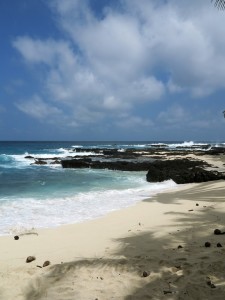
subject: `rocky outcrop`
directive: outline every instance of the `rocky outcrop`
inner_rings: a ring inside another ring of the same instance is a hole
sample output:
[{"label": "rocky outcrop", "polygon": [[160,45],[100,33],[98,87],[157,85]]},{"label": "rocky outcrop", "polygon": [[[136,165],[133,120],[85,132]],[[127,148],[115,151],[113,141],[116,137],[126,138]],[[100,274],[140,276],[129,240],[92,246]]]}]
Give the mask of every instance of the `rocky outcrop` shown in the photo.
[{"label": "rocky outcrop", "polygon": [[202,182],[214,180],[225,179],[225,174],[214,171],[210,171],[203,169],[209,166],[205,162],[198,160],[185,159],[163,160],[156,160],[154,161],[149,159],[143,160],[138,159],[134,160],[122,160],[120,159],[112,161],[113,160],[93,160],[89,158],[85,158],[83,159],[65,159],[61,161],[62,167],[65,168],[85,168],[102,169],[106,169],[126,171],[148,171],[146,177],[147,181],[152,182],[159,182],[172,179],[175,182],[179,184],[183,183]]},{"label": "rocky outcrop", "polygon": [[92,160],[88,158],[84,159],[65,159],[61,161],[61,164],[63,168],[83,168],[104,169],[116,170],[127,171],[147,171],[149,168],[150,164],[149,160],[147,161],[143,161],[131,160],[133,161],[125,160],[119,160],[113,161],[101,160]]},{"label": "rocky outcrop", "polygon": [[194,182],[198,183],[203,182],[216,180],[225,179],[225,174],[214,171],[204,170],[204,164],[199,161],[194,161],[186,159],[179,160],[175,159],[176,160],[160,161],[156,161],[151,164],[147,173],[146,178],[148,182],[159,182],[171,179],[178,184],[190,183],[194,183]]}]

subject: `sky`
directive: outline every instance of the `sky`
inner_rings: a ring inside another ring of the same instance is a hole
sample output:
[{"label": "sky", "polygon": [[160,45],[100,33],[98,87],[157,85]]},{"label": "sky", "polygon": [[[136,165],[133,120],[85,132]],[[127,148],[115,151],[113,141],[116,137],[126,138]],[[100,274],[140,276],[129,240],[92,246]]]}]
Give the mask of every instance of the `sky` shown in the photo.
[{"label": "sky", "polygon": [[225,12],[215,8],[210,0],[21,0],[0,0],[0,140],[75,140],[142,141],[225,141],[225,120],[223,113],[225,106]]}]

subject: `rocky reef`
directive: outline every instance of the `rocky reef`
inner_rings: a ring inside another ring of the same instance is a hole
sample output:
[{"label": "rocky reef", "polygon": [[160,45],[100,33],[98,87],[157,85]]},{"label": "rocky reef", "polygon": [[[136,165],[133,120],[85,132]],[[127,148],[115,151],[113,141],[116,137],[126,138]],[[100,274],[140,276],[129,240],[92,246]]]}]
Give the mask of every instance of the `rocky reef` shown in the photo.
[{"label": "rocky reef", "polygon": [[[195,146],[190,148],[178,147],[172,150],[167,148],[167,146],[162,144],[157,146],[148,147],[140,150],[136,148],[122,149],[113,149],[97,148],[93,149],[77,148],[72,151],[70,156],[63,158],[53,157],[52,159],[36,158],[33,164],[41,165],[50,164],[61,164],[62,168],[82,168],[105,169],[127,171],[147,171],[146,180],[149,182],[158,182],[171,179],[178,184],[186,183],[201,182],[225,179],[225,167],[223,171],[219,171],[214,168],[203,159],[206,154],[208,157],[212,156],[225,155],[225,147],[210,147],[206,144],[200,149]],[[32,156],[27,156],[26,159],[32,159]]]},{"label": "rocky reef", "polygon": [[159,182],[171,179],[178,184],[206,182],[209,181],[225,179],[225,174],[214,170],[207,170],[203,167],[208,167],[209,165],[201,161],[194,161],[186,159],[173,159],[175,160],[161,161],[156,161],[152,163],[149,167],[148,174],[147,172],[146,178],[148,182]]}]

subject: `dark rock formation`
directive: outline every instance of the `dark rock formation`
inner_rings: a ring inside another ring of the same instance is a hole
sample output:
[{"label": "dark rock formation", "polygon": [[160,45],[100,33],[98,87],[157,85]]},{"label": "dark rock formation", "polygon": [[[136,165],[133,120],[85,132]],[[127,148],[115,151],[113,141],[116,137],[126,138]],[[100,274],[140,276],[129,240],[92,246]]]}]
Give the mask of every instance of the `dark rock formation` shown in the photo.
[{"label": "dark rock formation", "polygon": [[47,163],[47,162],[40,159],[36,159],[38,160],[34,160],[36,161],[32,164],[42,165],[46,165]]},{"label": "dark rock formation", "polygon": [[125,160],[108,161],[106,160],[92,160],[87,158],[85,159],[65,159],[61,161],[62,167],[65,168],[83,168],[104,169],[116,170],[127,171],[146,171],[148,170],[151,163],[152,162],[146,161],[141,161],[133,160],[135,161]]},{"label": "dark rock formation", "polygon": [[190,183],[199,182],[203,182],[215,180],[225,179],[225,174],[214,171],[209,171],[204,169],[205,163],[201,161],[196,161],[185,159],[176,159],[174,160],[160,161],[156,161],[151,164],[149,168],[148,172],[146,176],[147,181],[152,182],[159,182],[171,179],[178,184]]},{"label": "dark rock formation", "polygon": [[160,182],[171,179],[178,184],[198,182],[203,182],[222,179],[225,179],[225,174],[214,171],[209,171],[204,169],[204,167],[209,166],[205,162],[198,160],[181,159],[167,160],[154,160],[141,158],[131,159],[116,159],[112,160],[102,159],[100,160],[88,158],[81,159],[63,159],[61,162],[63,168],[85,168],[102,169],[106,169],[126,171],[148,171],[146,178],[148,182]]}]

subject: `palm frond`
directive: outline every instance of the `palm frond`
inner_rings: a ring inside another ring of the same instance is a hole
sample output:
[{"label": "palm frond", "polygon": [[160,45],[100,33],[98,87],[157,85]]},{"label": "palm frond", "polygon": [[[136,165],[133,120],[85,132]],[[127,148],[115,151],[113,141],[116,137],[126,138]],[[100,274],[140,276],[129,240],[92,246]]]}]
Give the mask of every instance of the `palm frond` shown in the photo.
[{"label": "palm frond", "polygon": [[215,7],[216,7],[221,10],[225,10],[225,0],[211,0],[211,2],[213,2]]}]

